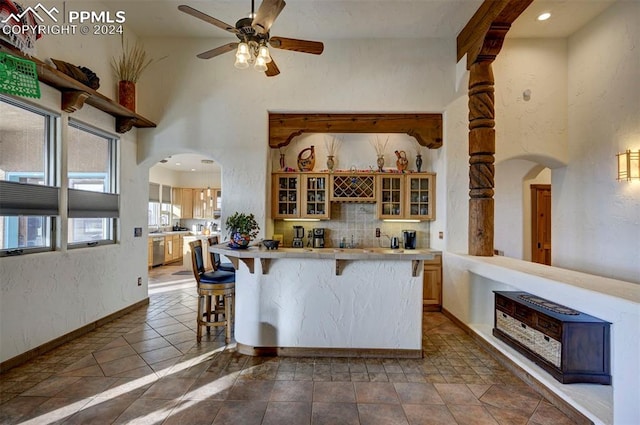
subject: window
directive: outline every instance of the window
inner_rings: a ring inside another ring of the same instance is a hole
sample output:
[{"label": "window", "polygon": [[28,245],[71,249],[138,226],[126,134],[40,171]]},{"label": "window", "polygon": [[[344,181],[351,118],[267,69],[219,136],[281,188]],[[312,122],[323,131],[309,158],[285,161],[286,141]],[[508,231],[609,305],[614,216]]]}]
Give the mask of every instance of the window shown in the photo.
[{"label": "window", "polygon": [[119,214],[119,197],[117,193],[117,139],[100,131],[71,120],[69,124],[67,150],[68,176],[68,243],[72,247],[110,243],[115,243],[116,227]]},{"label": "window", "polygon": [[43,110],[0,94],[0,173],[0,255],[4,256],[50,250],[54,248],[55,216],[59,215],[59,189],[56,178],[56,147],[55,142],[59,117]]},{"label": "window", "polygon": [[172,187],[167,185],[161,185],[157,183],[149,183],[148,226],[157,228],[169,226],[171,218],[172,202],[171,196],[172,192]]}]

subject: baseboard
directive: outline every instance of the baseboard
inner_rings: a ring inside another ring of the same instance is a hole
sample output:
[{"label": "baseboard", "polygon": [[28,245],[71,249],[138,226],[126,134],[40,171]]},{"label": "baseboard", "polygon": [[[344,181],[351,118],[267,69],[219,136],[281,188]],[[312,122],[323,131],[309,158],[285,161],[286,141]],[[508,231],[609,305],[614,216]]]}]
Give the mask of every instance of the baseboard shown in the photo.
[{"label": "baseboard", "polygon": [[534,378],[524,369],[516,363],[502,354],[501,352],[443,307],[441,313],[448,318],[467,333],[474,341],[483,348],[503,366],[515,375],[522,380],[556,407],[579,425],[593,425],[593,422],[552,391],[541,382]]},{"label": "baseboard", "polygon": [[81,327],[32,349],[0,363],[0,374],[4,373],[62,345],[79,337],[91,331],[115,320],[141,307],[149,304],[149,299],[148,297],[127,307]]},{"label": "baseboard", "polygon": [[422,350],[398,349],[377,349],[355,348],[334,348],[312,347],[253,347],[241,343],[237,343],[237,350],[242,354],[254,356],[270,356],[293,357],[346,357],[369,358],[422,358]]}]

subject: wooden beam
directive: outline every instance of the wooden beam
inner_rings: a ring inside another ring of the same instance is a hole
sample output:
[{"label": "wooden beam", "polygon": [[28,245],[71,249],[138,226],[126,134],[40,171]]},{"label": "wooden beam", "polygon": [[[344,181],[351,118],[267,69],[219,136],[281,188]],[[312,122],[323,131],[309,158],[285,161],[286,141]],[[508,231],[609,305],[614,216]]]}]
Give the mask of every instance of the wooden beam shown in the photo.
[{"label": "wooden beam", "polygon": [[323,114],[311,113],[307,114],[293,113],[269,113],[269,145],[272,149],[288,145],[294,137],[304,133],[405,133],[415,138],[420,145],[434,149],[442,146],[442,114],[402,113],[383,113]]},{"label": "wooden beam", "polygon": [[[485,0],[457,37],[457,60],[459,61],[466,53],[467,57],[467,70],[475,62],[476,62],[481,51],[488,48],[494,52],[494,58],[500,50],[504,36],[512,24],[520,15],[534,0]],[[496,34],[486,37],[491,30],[495,32],[502,32],[502,37],[497,37]],[[488,45],[493,43],[493,47]]]}]

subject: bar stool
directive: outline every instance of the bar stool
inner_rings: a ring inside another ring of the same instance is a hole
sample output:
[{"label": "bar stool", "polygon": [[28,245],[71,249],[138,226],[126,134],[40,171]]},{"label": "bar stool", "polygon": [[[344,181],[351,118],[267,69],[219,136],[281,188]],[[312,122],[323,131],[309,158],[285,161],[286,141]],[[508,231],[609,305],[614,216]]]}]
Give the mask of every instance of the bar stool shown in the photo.
[{"label": "bar stool", "polygon": [[[210,256],[212,266],[215,270],[219,270],[231,272],[235,272],[235,268],[232,263],[228,262],[222,263],[221,262],[220,254],[210,252]],[[218,244],[219,242],[218,236],[212,236],[208,238],[208,244],[210,248],[210,246]]]},{"label": "bar stool", "polygon": [[[235,273],[217,270],[205,272],[202,250],[202,240],[197,240],[189,243],[191,248],[193,273],[197,283],[198,298],[197,321],[197,342],[200,343],[202,338],[202,326],[206,326],[209,334],[211,326],[225,326],[225,343],[229,344],[231,340],[231,330],[233,321],[235,294]],[[219,297],[224,300],[224,307],[222,307],[216,301],[212,310],[212,296],[215,301]],[[224,314],[224,320],[218,320],[220,314]],[[214,314],[216,320],[212,321],[210,316]]]}]

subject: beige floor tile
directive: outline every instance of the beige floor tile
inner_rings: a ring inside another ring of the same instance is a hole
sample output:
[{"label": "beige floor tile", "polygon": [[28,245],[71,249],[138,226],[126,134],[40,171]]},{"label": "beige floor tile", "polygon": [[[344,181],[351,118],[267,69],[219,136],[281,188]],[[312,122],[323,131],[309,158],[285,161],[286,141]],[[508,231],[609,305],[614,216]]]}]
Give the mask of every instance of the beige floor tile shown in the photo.
[{"label": "beige floor tile", "polygon": [[284,424],[297,425],[309,425],[311,422],[311,402],[299,402],[287,401],[277,402],[273,402],[269,402],[261,425],[280,425]]},{"label": "beige floor tile", "polygon": [[403,407],[404,411],[410,425],[456,425],[455,419],[445,405],[423,404],[404,404]]},{"label": "beige floor tile", "polygon": [[395,389],[394,384],[382,382],[355,382],[354,386],[356,394],[356,399],[358,403],[399,403],[399,399]]},{"label": "beige floor tile", "polygon": [[482,404],[469,388],[464,384],[451,384],[435,383],[433,385],[446,404],[469,405],[480,405]]},{"label": "beige floor tile", "polygon": [[312,402],[314,383],[310,381],[281,381],[279,382],[275,382],[271,394],[270,400],[276,402],[284,401],[307,402]]},{"label": "beige floor tile", "polygon": [[361,425],[410,425],[400,404],[366,404],[358,403],[359,416]]},{"label": "beige floor tile", "polygon": [[399,397],[402,404],[444,404],[443,400],[436,389],[433,384],[425,383],[395,383],[394,387]]},{"label": "beige floor tile", "polygon": [[230,400],[232,401],[224,401],[213,422],[213,425],[261,425],[267,406],[267,401],[252,401],[242,400],[244,401]]},{"label": "beige floor tile", "polygon": [[350,382],[313,382],[313,402],[323,402],[330,403],[334,402],[349,403],[356,403],[356,397],[354,384]]}]

